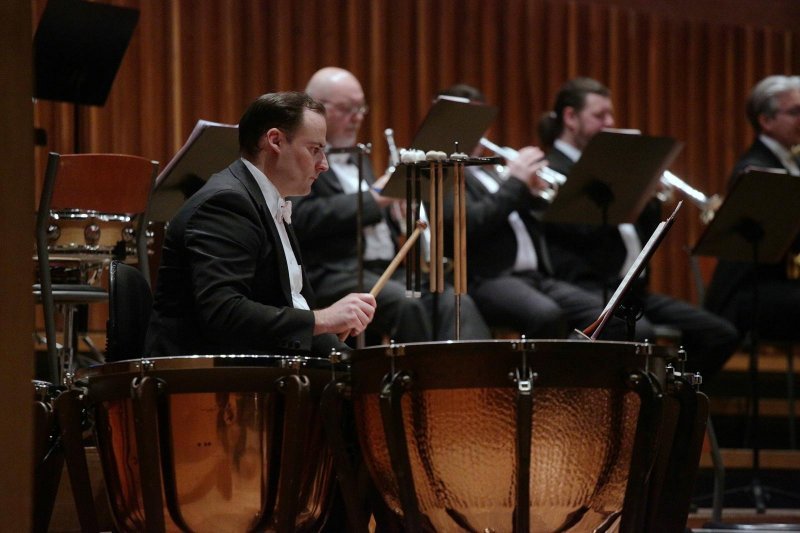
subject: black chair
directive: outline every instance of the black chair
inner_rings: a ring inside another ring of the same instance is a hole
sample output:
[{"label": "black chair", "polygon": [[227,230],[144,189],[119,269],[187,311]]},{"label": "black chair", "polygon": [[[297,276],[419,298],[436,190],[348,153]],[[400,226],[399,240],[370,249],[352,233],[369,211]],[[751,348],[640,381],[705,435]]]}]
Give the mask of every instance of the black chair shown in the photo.
[{"label": "black chair", "polygon": [[145,337],[152,309],[152,294],[146,278],[140,270],[130,265],[114,260],[110,265],[109,288],[109,316],[107,329],[106,362],[141,358],[144,351]]}]

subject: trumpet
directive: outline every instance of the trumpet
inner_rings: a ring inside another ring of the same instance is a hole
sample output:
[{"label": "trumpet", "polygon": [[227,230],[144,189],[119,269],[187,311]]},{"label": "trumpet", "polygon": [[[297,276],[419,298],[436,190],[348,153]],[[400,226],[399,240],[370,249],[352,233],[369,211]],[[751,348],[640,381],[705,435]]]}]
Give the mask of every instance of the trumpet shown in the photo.
[{"label": "trumpet", "polygon": [[703,223],[708,224],[713,218],[716,211],[722,203],[722,198],[717,194],[709,196],[694,188],[673,173],[667,170],[661,175],[660,180],[661,184],[669,191],[676,189],[685,195],[701,212],[700,218]]},{"label": "trumpet", "polygon": [[[566,176],[548,167],[543,167],[536,172],[537,176],[550,185],[551,188],[554,189],[553,194],[557,191],[558,187],[562,186],[567,180]],[[508,147],[502,147],[483,137],[478,142],[483,146],[497,155],[506,159],[507,161],[515,159],[518,155],[518,151]]]},{"label": "trumpet", "polygon": [[[667,190],[666,194],[659,193],[658,198],[663,201],[668,199],[670,192],[676,189],[685,195],[687,199],[697,206],[701,212],[701,220],[706,224],[710,222],[722,202],[721,197],[716,194],[709,197],[694,188],[670,171],[665,171],[660,178],[660,183]],[[566,176],[552,169],[546,167],[537,172],[537,175],[553,187],[553,194],[557,193],[557,188],[566,182]],[[497,155],[508,160],[517,157],[518,152],[512,148],[499,146],[485,138],[481,138],[480,144]]]}]

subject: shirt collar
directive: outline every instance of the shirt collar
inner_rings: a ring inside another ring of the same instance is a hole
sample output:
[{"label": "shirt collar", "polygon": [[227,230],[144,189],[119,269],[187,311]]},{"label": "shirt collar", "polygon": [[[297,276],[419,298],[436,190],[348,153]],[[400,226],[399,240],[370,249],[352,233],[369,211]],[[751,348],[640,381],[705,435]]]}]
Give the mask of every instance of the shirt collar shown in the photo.
[{"label": "shirt collar", "polygon": [[574,162],[576,162],[580,159],[582,152],[572,145],[567,143],[560,139],[556,139],[554,143],[554,147],[560,151],[570,159]]},{"label": "shirt collar", "polygon": [[330,154],[326,156],[329,164],[340,165],[347,165],[351,164],[352,160],[351,158],[351,154],[347,153],[336,153],[334,154]]},{"label": "shirt collar", "polygon": [[[282,217],[286,219],[290,216],[283,214],[288,210],[290,214],[291,206],[291,202],[283,199],[275,186],[264,173],[251,162],[242,157],[241,160],[253,175],[260,189],[265,200],[271,215],[276,221],[280,221]],[[289,224],[289,219],[285,221]]]},{"label": "shirt collar", "polygon": [[771,152],[781,161],[784,166],[795,164],[794,158],[790,150],[785,147],[776,140],[763,133],[759,135],[759,140],[768,147]]}]

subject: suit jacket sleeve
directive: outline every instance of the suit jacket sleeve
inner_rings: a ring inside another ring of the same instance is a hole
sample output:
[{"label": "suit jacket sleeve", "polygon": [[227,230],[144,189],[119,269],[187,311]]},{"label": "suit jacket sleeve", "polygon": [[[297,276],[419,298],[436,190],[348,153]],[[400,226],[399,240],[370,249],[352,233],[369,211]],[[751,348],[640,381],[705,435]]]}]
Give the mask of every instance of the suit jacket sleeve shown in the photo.
[{"label": "suit jacket sleeve", "polygon": [[[490,194],[478,181],[475,177],[467,174],[467,230],[470,240],[479,240],[490,239],[508,225],[508,216],[515,211],[521,211],[534,208],[536,204],[526,185],[518,179],[510,178],[504,182],[494,194]],[[444,206],[444,215],[448,236],[452,231],[453,219],[454,215],[452,197],[448,196]]]},{"label": "suit jacket sleeve", "polygon": [[[211,331],[205,333],[216,335],[221,341],[229,339],[233,345],[248,345],[270,347],[281,346],[310,351],[314,324],[313,312],[286,306],[274,306],[259,302],[256,297],[269,276],[273,280],[279,275],[278,262],[284,256],[276,250],[276,243],[265,233],[257,207],[250,201],[242,202],[242,195],[229,190],[221,190],[199,205],[187,221],[184,237],[195,306],[203,324],[207,324]],[[262,266],[263,272],[258,271],[258,265]]]},{"label": "suit jacket sleeve", "polygon": [[[301,241],[324,239],[328,237],[349,234],[354,231],[357,214],[357,193],[345,194],[341,189],[338,183],[338,179],[333,171],[329,170],[319,176],[308,196],[294,199],[293,221]],[[363,225],[376,224],[382,220],[382,212],[369,191],[361,192],[363,203]]]}]

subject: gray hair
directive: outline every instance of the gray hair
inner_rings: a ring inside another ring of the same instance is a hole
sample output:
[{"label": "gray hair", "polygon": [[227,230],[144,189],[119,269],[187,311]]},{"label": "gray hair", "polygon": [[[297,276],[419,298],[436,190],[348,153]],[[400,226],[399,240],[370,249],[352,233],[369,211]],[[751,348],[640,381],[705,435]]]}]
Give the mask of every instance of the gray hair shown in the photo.
[{"label": "gray hair", "polygon": [[774,117],[778,110],[778,99],[779,95],[791,90],[800,90],[800,76],[773,75],[763,79],[753,88],[747,101],[746,108],[747,117],[756,132],[761,132],[761,127],[759,121],[759,116],[764,115],[769,118]]}]

